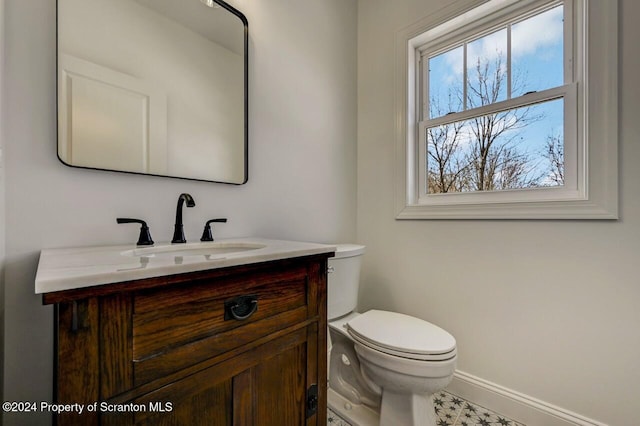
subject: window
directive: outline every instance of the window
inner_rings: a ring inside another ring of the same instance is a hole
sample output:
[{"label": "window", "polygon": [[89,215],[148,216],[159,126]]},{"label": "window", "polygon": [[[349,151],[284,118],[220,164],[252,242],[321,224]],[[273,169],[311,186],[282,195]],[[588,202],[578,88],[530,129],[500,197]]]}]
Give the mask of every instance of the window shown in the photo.
[{"label": "window", "polygon": [[[615,2],[596,2],[584,0],[492,0],[460,13],[445,10],[399,33],[398,42],[403,71],[396,87],[404,92],[397,109],[401,118],[398,134],[399,166],[403,172],[399,181],[398,218],[617,218],[617,113],[616,108],[617,30]],[[606,109],[594,93],[605,96]],[[589,26],[589,19],[598,19],[597,25]],[[605,37],[594,43],[595,36]]]}]

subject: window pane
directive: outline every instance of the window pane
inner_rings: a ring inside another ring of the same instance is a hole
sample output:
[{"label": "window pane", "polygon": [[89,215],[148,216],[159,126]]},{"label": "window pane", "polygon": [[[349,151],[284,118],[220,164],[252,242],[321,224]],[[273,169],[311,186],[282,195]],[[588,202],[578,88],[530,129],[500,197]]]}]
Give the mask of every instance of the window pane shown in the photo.
[{"label": "window pane", "polygon": [[427,190],[428,194],[485,191],[560,186],[564,184],[564,163],[563,98],[538,104],[483,116],[427,129]]},{"label": "window pane", "polygon": [[462,110],[463,101],[463,47],[461,46],[428,59],[429,73],[429,118],[434,118],[446,115],[451,112],[458,112]]},{"label": "window pane", "polygon": [[467,109],[490,104],[507,99],[507,29],[502,29],[467,44]]},{"label": "window pane", "polygon": [[527,92],[544,90],[562,85],[564,80],[563,71],[563,6],[559,6],[513,25],[512,30],[512,97],[519,96]]}]

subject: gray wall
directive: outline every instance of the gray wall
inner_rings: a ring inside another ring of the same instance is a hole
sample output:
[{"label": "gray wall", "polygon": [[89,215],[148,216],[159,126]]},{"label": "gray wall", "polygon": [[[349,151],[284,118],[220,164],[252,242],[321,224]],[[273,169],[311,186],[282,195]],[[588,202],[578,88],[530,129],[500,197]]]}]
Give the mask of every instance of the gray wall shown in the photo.
[{"label": "gray wall", "polygon": [[640,254],[640,121],[637,116],[640,109],[640,57],[638,51],[640,3],[632,0],[620,1],[620,110],[619,123],[621,220],[613,221],[394,221],[394,37],[397,32],[449,3],[445,0],[370,0],[358,2],[358,240],[369,247],[363,265],[361,308],[379,307],[408,313],[438,324],[456,336],[459,347],[459,370],[611,425],[638,424],[637,401],[640,394],[640,335],[637,327],[640,323],[638,258]]},{"label": "gray wall", "polygon": [[[356,1],[339,0],[305,1],[272,0],[268,1],[237,0],[232,3],[246,14],[250,27],[250,183],[241,187],[67,168],[56,159],[55,70],[55,2],[48,0],[6,0],[4,40],[6,44],[5,108],[6,200],[6,255],[4,399],[19,401],[50,400],[52,393],[52,307],[41,305],[41,297],[34,294],[34,277],[41,248],[135,242],[136,229],[115,225],[117,215],[146,218],[157,242],[171,239],[177,196],[182,192],[191,192],[198,206],[184,211],[186,238],[198,239],[205,219],[228,216],[230,222],[215,228],[216,237],[254,236],[324,242],[343,242],[355,240],[356,88]],[[46,418],[5,416],[5,424],[46,424]]]}]

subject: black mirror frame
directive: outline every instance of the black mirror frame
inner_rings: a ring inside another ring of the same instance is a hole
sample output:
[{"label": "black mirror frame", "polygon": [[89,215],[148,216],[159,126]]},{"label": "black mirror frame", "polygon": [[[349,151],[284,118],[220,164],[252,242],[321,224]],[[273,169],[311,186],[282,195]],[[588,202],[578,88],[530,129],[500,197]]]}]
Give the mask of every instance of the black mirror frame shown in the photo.
[{"label": "black mirror frame", "polygon": [[66,166],[73,168],[77,168],[91,170],[95,170],[138,175],[163,177],[176,179],[234,185],[242,185],[248,183],[249,155],[248,147],[249,135],[249,57],[248,53],[249,43],[248,20],[244,14],[229,4],[222,0],[212,0],[216,3],[240,19],[244,27],[244,133],[244,177],[243,181],[238,183],[191,178],[130,171],[107,169],[74,165],[65,162],[59,155],[59,128],[60,124],[59,120],[58,101],[59,91],[58,87],[59,75],[58,59],[59,53],[58,46],[59,34],[59,21],[58,17],[59,9],[59,0],[56,0],[56,53],[55,57],[56,63],[56,155],[59,161]]}]

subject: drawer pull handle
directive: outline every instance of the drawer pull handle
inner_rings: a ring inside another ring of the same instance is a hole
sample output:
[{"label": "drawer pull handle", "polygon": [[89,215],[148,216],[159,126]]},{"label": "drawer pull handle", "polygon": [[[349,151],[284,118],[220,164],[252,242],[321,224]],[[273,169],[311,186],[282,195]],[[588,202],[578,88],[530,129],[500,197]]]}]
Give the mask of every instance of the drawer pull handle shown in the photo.
[{"label": "drawer pull handle", "polygon": [[240,321],[245,320],[252,316],[257,311],[258,305],[258,298],[254,295],[249,295],[245,296],[242,296],[225,301],[225,321],[233,319]]}]

